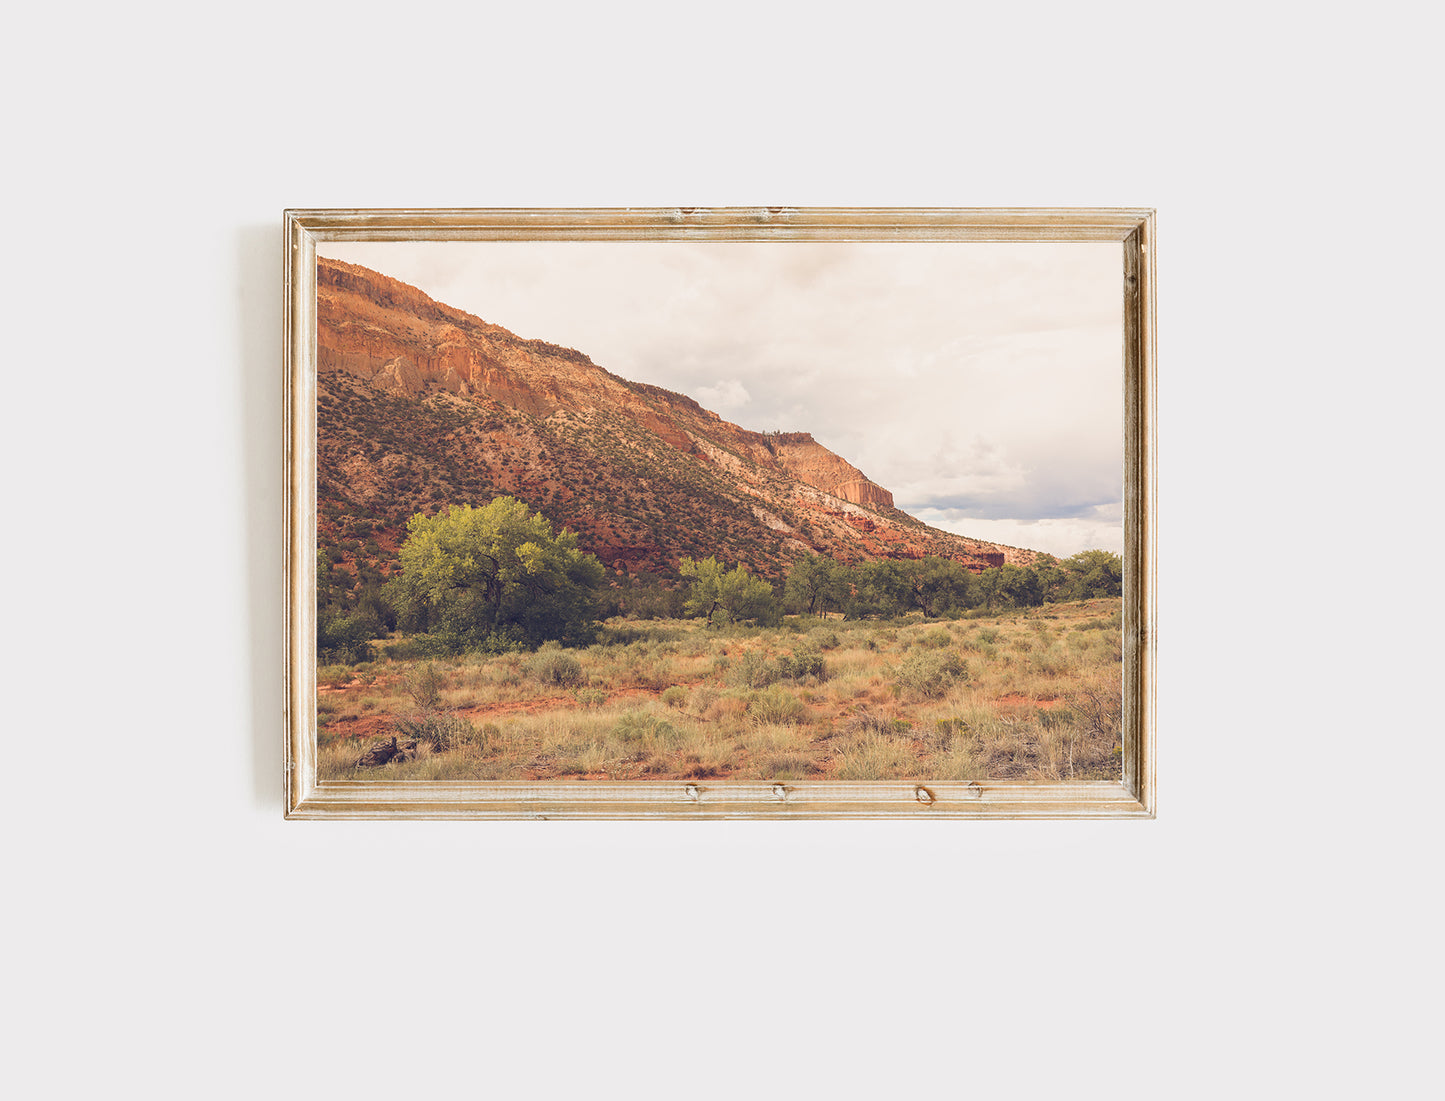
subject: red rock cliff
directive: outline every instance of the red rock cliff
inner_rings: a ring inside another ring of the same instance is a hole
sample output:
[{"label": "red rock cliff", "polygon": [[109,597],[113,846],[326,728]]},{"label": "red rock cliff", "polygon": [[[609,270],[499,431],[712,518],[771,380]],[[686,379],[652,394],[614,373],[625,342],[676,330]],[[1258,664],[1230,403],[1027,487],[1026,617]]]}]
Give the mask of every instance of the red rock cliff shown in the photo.
[{"label": "red rock cliff", "polygon": [[893,507],[892,495],[806,433],[756,433],[725,422],[691,399],[659,387],[627,382],[594,365],[585,354],[538,340],[528,340],[463,311],[438,303],[414,287],[361,267],[323,258],[318,260],[318,367],[321,372],[347,371],[388,392],[417,394],[432,386],[459,395],[484,397],[544,418],[560,410],[609,405],[685,454],[697,450],[695,437],[703,433],[765,467],[773,467],[834,496],[859,505]]},{"label": "red rock cliff", "polygon": [[783,433],[770,438],[780,465],[799,479],[837,497],[859,505],[893,507],[894,501],[891,493],[871,481],[859,470],[815,441],[810,433]]}]

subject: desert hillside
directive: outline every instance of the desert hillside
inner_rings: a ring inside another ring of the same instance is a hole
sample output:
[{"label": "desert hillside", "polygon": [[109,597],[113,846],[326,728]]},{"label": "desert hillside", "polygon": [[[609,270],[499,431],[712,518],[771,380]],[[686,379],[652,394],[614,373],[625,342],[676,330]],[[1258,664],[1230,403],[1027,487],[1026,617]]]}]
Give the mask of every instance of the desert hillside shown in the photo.
[{"label": "desert hillside", "polygon": [[777,579],[800,554],[818,553],[846,562],[945,556],[976,572],[1002,563],[1029,564],[1035,552],[982,542],[934,529],[894,508],[892,494],[806,432],[760,433],[732,424],[683,395],[616,376],[579,351],[518,335],[432,298],[412,286],[359,266],[321,258],[318,262],[318,524],[321,547],[356,573],[386,575],[409,516],[465,502],[484,503],[500,493],[515,496],[580,537],[581,545],[618,571],[672,574],[682,557],[713,555]]}]

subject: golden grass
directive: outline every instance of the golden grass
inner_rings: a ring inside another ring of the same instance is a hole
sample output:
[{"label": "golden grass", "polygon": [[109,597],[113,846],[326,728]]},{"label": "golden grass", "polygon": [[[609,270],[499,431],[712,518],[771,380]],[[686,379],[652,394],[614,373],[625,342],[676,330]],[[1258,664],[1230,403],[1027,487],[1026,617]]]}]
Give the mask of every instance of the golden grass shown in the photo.
[{"label": "golden grass", "polygon": [[1117,779],[1120,773],[1119,707],[1122,645],[1118,600],[1098,599],[951,622],[927,622],[915,617],[886,623],[792,620],[781,628],[717,631],[689,621],[613,625],[614,640],[565,652],[580,664],[580,676],[568,687],[539,682],[525,654],[436,660],[437,708],[463,717],[480,733],[474,742],[379,768],[357,768],[357,758],[417,708],[406,681],[419,663],[378,661],[364,668],[328,667],[318,702],[320,775],[324,779],[742,779],[766,781],[817,778],[852,780]]}]

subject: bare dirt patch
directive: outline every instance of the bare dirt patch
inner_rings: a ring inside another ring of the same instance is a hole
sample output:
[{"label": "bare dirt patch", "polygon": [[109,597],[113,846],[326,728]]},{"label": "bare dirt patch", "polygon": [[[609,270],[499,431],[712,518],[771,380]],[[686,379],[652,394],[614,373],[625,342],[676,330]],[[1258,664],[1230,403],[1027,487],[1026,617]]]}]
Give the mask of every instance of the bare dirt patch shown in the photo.
[{"label": "bare dirt patch", "polygon": [[1035,708],[1050,709],[1064,705],[1064,701],[1056,697],[1038,697],[1028,696],[1017,693],[1009,693],[998,697],[993,701],[996,707],[1003,709],[1031,709]]}]

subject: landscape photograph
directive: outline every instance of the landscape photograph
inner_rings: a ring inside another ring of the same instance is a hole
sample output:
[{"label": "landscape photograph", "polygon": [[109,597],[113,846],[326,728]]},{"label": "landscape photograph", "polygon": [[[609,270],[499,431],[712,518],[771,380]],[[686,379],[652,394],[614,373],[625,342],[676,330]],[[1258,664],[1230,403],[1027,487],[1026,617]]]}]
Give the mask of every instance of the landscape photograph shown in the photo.
[{"label": "landscape photograph", "polygon": [[1123,332],[1120,244],[1090,242],[323,241],[316,248],[316,703],[318,779],[567,782],[1119,781],[1122,772]]}]

